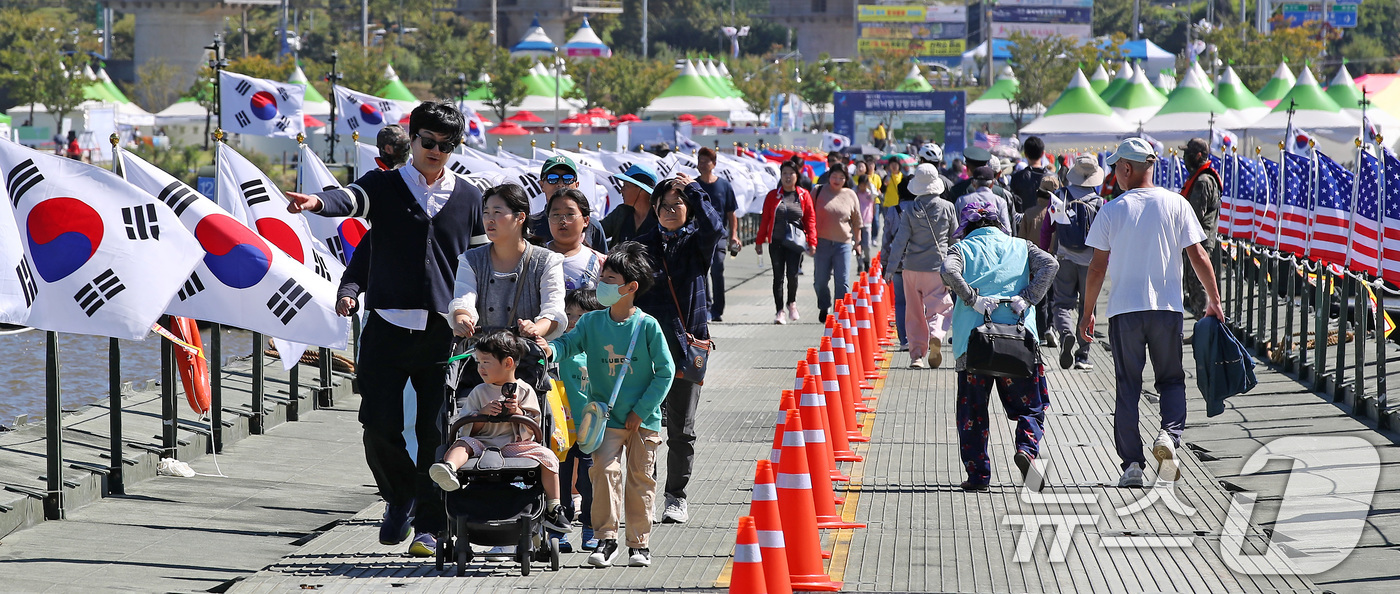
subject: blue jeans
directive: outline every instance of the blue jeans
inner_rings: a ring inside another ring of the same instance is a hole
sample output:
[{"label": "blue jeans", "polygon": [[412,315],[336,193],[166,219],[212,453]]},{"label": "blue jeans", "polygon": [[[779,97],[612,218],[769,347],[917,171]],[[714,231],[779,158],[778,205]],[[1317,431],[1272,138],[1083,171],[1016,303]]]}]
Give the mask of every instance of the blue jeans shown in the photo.
[{"label": "blue jeans", "polygon": [[832,296],[829,284],[833,273],[835,277],[836,294],[843,297],[850,289],[850,277],[849,273],[852,251],[852,244],[822,239],[818,239],[815,256],[815,276],[814,283],[819,310],[826,311],[832,307]]},{"label": "blue jeans", "polygon": [[1109,339],[1117,380],[1114,416],[1115,442],[1124,470],[1133,462],[1146,466],[1139,426],[1139,409],[1145,364],[1151,358],[1162,420],[1161,428],[1170,434],[1175,446],[1179,446],[1186,419],[1186,394],[1185,373],[1182,362],[1183,350],[1183,313],[1170,311],[1140,311],[1116,315],[1109,319]]}]

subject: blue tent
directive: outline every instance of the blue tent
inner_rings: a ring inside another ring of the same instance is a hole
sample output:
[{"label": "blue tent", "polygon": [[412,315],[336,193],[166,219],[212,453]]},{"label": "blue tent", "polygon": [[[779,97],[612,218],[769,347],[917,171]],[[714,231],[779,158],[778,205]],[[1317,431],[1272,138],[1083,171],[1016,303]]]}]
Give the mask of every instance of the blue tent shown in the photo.
[{"label": "blue tent", "polygon": [[533,56],[548,56],[554,54],[556,46],[542,28],[537,14],[519,43],[511,48],[510,53],[512,57]]}]

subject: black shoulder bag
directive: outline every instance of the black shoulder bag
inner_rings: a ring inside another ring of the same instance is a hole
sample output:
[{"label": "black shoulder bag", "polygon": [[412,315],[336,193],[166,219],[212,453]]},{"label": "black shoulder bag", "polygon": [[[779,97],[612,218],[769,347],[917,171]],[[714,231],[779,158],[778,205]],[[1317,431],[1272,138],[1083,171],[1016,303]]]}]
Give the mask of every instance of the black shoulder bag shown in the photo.
[{"label": "black shoulder bag", "polygon": [[[1018,378],[1029,378],[1035,375],[1039,362],[1038,340],[1026,325],[1024,312],[1016,324],[994,323],[988,311],[984,316],[984,323],[972,329],[968,341],[965,358],[966,373],[995,377]],[[1009,299],[999,300],[998,305],[1011,303]]]}]

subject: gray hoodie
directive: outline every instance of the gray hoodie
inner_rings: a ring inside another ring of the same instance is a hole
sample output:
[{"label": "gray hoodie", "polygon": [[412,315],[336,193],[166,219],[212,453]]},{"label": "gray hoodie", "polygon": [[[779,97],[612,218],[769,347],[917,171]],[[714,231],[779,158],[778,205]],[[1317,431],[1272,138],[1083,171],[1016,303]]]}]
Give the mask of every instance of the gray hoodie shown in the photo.
[{"label": "gray hoodie", "polygon": [[893,242],[889,250],[883,253],[886,270],[899,270],[901,263],[904,270],[938,272],[953,240],[953,233],[957,227],[958,219],[953,204],[936,194],[921,195],[910,202],[901,203],[898,228],[895,232]]}]

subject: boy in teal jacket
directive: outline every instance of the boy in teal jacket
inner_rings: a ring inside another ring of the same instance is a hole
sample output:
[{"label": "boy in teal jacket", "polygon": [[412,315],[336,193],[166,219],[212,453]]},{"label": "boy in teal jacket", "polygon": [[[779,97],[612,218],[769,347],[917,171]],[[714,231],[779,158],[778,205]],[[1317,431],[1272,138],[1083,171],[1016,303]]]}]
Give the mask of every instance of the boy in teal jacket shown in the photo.
[{"label": "boy in teal jacket", "polygon": [[[544,347],[555,361],[585,354],[589,380],[586,394],[590,401],[608,402],[632,341],[632,356],[612,407],[602,444],[592,455],[594,463],[590,473],[594,489],[591,518],[600,545],[588,559],[592,566],[609,567],[618,548],[619,504],[625,509],[630,566],[650,566],[649,539],[656,483],[650,472],[655,464],[655,451],[660,444],[661,406],[676,371],[659,322],[634,306],[635,296],[651,288],[653,273],[643,245],[627,241],[609,252],[597,288],[598,301],[608,309],[583,314],[573,330]],[[626,452],[626,489],[624,498],[622,456]]]}]

